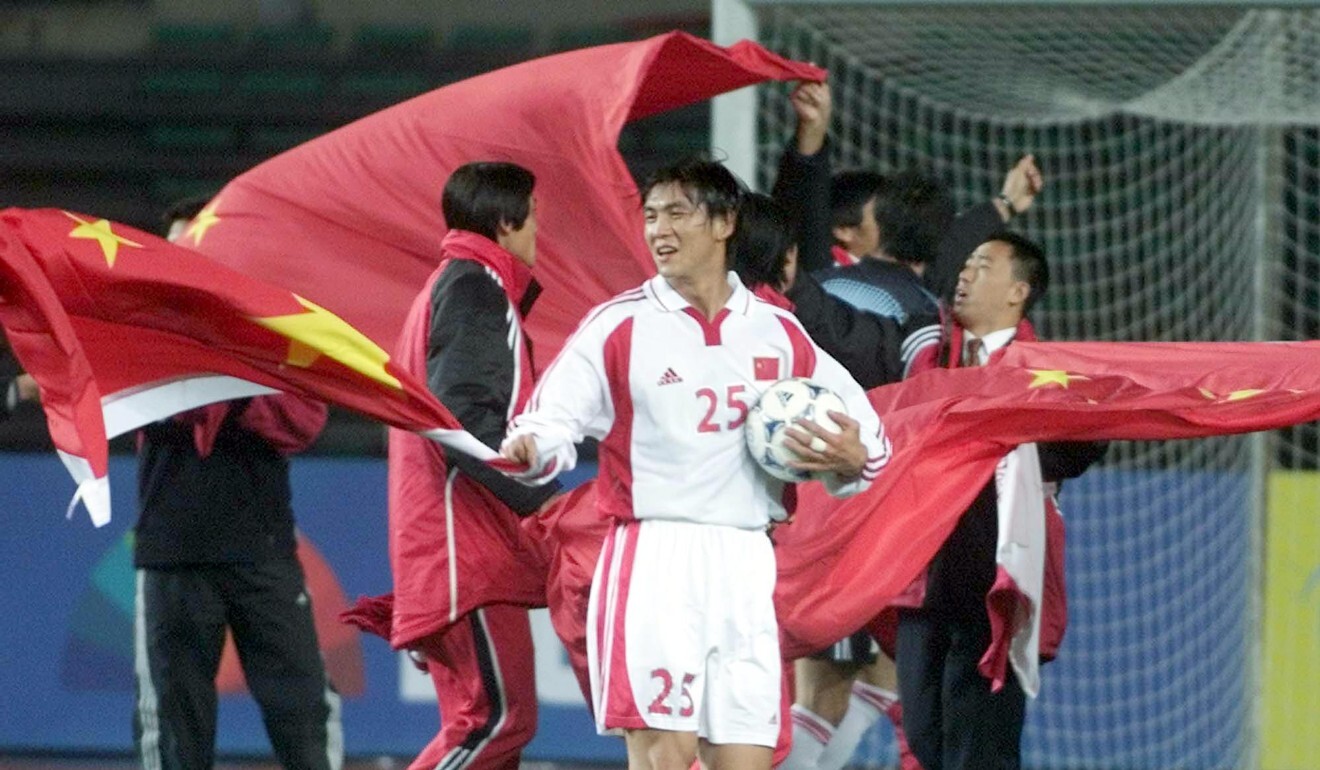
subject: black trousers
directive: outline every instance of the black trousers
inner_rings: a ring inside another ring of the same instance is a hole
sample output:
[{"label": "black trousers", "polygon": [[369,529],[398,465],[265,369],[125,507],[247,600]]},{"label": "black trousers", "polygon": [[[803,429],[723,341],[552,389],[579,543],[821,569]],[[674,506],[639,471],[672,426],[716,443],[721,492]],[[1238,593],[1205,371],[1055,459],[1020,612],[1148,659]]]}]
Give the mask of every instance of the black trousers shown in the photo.
[{"label": "black trousers", "polygon": [[901,611],[898,625],[896,666],[903,707],[903,727],[910,747],[925,770],[1017,770],[1020,766],[1020,744],[1025,715],[1025,695],[1011,669],[1001,690],[992,694],[989,681],[976,668],[990,641],[990,623],[982,605],[979,611],[953,612],[927,608]]},{"label": "black trousers", "polygon": [[296,557],[253,564],[224,564],[138,570],[135,628],[135,664],[137,687],[134,735],[144,770],[208,770],[214,765],[217,701],[215,682],[228,627],[232,632],[248,688],[259,705],[278,763],[290,770],[341,770],[343,750],[339,697],[329,683],[319,649],[303,573]]}]

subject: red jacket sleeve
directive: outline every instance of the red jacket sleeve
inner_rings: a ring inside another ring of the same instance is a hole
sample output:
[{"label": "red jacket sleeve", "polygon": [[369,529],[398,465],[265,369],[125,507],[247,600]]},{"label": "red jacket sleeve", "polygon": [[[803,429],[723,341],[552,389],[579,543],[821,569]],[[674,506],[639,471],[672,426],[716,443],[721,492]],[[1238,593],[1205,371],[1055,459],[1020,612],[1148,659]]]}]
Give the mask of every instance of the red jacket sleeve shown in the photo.
[{"label": "red jacket sleeve", "polygon": [[283,455],[291,455],[306,449],[317,437],[326,423],[328,410],[324,403],[295,395],[283,393],[253,398],[239,418],[239,426],[261,436]]}]

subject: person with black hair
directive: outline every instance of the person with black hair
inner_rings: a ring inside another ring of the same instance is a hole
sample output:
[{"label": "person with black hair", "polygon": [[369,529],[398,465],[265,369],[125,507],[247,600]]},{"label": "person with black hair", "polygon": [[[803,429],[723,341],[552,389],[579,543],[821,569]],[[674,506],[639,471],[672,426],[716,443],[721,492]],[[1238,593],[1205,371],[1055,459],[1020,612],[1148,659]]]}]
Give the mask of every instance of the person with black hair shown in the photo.
[{"label": "person with black hair", "polygon": [[[232,634],[248,687],[259,705],[276,756],[282,767],[303,770],[340,770],[344,758],[339,696],[329,680],[318,645],[311,602],[298,558],[287,457],[310,446],[326,422],[326,405],[299,396],[278,394],[216,403],[145,426],[139,433],[139,514],[134,536],[134,562],[137,574],[134,652],[136,679],[134,734],[142,766],[150,770],[206,770],[214,765],[217,698],[215,682],[227,631]],[[177,240],[206,201],[197,199],[178,202],[164,216],[169,240]]]},{"label": "person with black hair", "polygon": [[[528,609],[538,598],[529,596],[525,605],[487,601],[491,586],[508,577],[484,566],[532,561],[518,521],[534,513],[558,490],[555,484],[531,489],[497,472],[479,460],[409,431],[390,429],[388,461],[390,557],[394,584],[391,644],[409,650],[433,680],[441,717],[441,729],[410,766],[418,770],[440,767],[446,770],[516,768],[537,727],[534,654]],[[481,161],[456,168],[444,185],[440,205],[448,231],[441,242],[440,263],[412,304],[392,360],[405,371],[425,379],[431,391],[473,436],[495,449],[503,438],[508,420],[521,409],[532,391],[532,350],[521,324],[540,290],[531,277],[536,258],[537,224],[534,173],[514,163]]]},{"label": "person with black hair", "polygon": [[[763,300],[790,310],[795,310],[795,306],[782,292],[793,284],[798,271],[798,250],[787,209],[771,196],[760,193],[749,192],[744,194],[739,213],[738,225],[729,247],[730,269],[736,272],[744,284]],[[873,315],[834,299],[831,306],[839,315],[856,323],[865,323],[872,327],[880,342],[865,367],[858,367],[858,371],[848,370],[864,385],[874,379],[893,381],[898,379],[905,366],[901,358],[904,343],[916,329],[908,320],[885,315]],[[877,369],[885,373],[880,375],[871,374],[871,369]]]},{"label": "person with black hair", "polygon": [[[730,267],[731,240],[748,210],[739,182],[721,164],[695,159],[659,171],[642,186],[644,234],[659,275],[589,313],[538,385],[526,412],[516,418],[501,451],[511,460],[528,465],[530,480],[545,479],[576,465],[575,445],[585,434],[600,438],[599,511],[617,522],[604,543],[591,589],[588,619],[588,657],[597,731],[625,733],[630,769],[686,770],[696,755],[705,767],[767,770],[779,732],[781,664],[773,596],[776,574],[768,524],[786,518],[786,486],[762,471],[746,450],[743,422],[762,391],[785,376],[810,376],[842,397],[850,414],[828,413],[842,429],[837,435],[807,421],[790,430],[787,446],[803,458],[796,466],[815,473],[837,497],[862,491],[887,463],[889,444],[864,392],[839,364],[813,344],[791,313],[755,298]],[[771,278],[783,252],[776,243],[757,245],[746,268]]]},{"label": "person with black hair", "polygon": [[947,221],[944,210],[950,207],[946,194],[922,196],[930,205],[925,213],[916,213],[917,227],[933,230],[935,249],[928,246],[914,250],[904,247],[893,226],[886,234],[884,223],[912,219],[912,206],[923,202],[888,195],[890,177],[870,169],[852,169],[833,173],[829,129],[833,108],[828,84],[821,82],[801,82],[789,97],[797,119],[795,133],[783,152],[772,195],[787,207],[796,230],[803,272],[812,273],[831,267],[851,265],[874,255],[911,265],[920,276],[929,265],[943,268],[938,276],[926,279],[927,288],[943,299],[949,295],[965,255],[988,236],[1031,208],[1044,180],[1032,154],[1024,155],[1006,175],[1000,191],[992,199],[972,207]]},{"label": "person with black hair", "polygon": [[[834,264],[841,267],[855,264],[865,257],[878,252],[881,247],[881,233],[876,214],[877,203],[886,191],[888,180],[883,174],[869,170],[853,169],[835,173],[828,184],[829,223],[835,246],[829,251]],[[828,265],[815,266],[812,259],[814,270]]]},{"label": "person with black hair", "polygon": [[[1059,481],[1079,475],[1105,454],[1104,442],[1051,442],[1014,448],[962,516],[898,611],[896,659],[899,685],[904,697],[903,724],[910,747],[925,769],[1018,768],[1027,687],[1034,691],[1039,661],[1051,658],[1063,634],[1062,523],[1054,497]],[[1049,270],[1042,248],[1017,233],[1000,231],[972,251],[959,274],[947,329],[939,343],[914,364],[914,369],[984,365],[998,358],[1012,341],[1036,339],[1027,315],[1049,285]],[[1004,602],[991,600],[991,594],[1007,591],[1023,580],[1041,585],[1038,632],[1019,634],[1020,613],[1010,609],[1007,617],[991,614]],[[1046,499],[1031,501],[1028,494],[1001,498],[999,486],[1046,490]]]},{"label": "person with black hair", "polygon": [[[830,188],[829,200],[834,261],[841,266],[854,265],[869,258],[906,265],[917,275],[938,258],[943,239],[957,221],[951,196],[944,185],[934,177],[915,169],[907,169],[888,176],[866,170],[844,171],[834,175]],[[957,224],[958,228],[999,226],[999,218],[992,216],[986,221],[981,221],[994,207],[978,207],[977,218]]]},{"label": "person with black hair", "polygon": [[786,284],[786,277],[796,266],[798,249],[784,207],[770,196],[761,193],[747,192],[740,203],[737,226],[728,246],[729,268],[734,271],[745,286],[775,304],[788,305],[777,292]]}]

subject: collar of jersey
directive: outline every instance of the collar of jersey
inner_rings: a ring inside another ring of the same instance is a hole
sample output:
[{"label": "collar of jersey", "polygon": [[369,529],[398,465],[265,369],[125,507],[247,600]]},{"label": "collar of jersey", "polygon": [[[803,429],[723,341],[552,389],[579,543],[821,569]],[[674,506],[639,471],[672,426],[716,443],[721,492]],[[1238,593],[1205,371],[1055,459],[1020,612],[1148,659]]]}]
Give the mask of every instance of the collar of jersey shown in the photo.
[{"label": "collar of jersey", "polygon": [[[659,308],[667,312],[681,311],[691,305],[661,276],[657,275],[647,281],[644,287],[648,296]],[[728,282],[733,291],[725,306],[730,311],[745,315],[749,312],[753,296],[745,287],[735,272],[729,271],[727,275]]]}]

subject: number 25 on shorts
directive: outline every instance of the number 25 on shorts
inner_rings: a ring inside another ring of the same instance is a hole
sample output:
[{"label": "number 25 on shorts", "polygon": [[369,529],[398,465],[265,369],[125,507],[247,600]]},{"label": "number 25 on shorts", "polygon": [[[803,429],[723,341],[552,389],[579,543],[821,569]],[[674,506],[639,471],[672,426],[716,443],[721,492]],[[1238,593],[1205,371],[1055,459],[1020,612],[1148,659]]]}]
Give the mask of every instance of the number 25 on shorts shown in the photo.
[{"label": "number 25 on shorts", "polygon": [[[648,713],[660,715],[673,715],[673,710],[667,702],[670,698],[674,687],[674,677],[667,669],[657,668],[652,671],[650,675],[652,679],[657,680],[660,686],[659,692],[648,708]],[[695,679],[696,674],[686,673],[681,679],[679,698],[680,702],[678,716],[683,717],[690,717],[694,712],[694,704],[689,691],[689,687]]]}]

